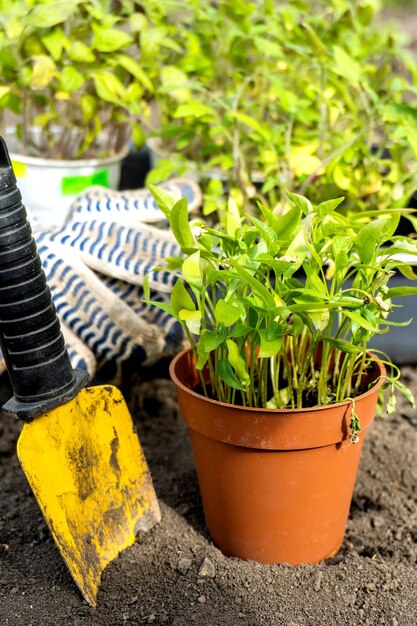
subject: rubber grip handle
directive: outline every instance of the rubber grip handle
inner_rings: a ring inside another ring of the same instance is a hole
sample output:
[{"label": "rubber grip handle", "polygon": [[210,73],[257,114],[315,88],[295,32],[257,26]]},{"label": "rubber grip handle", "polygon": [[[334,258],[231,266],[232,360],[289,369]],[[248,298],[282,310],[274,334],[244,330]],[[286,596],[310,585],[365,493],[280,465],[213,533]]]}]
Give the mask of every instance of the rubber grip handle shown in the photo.
[{"label": "rubber grip handle", "polygon": [[32,234],[5,142],[0,136],[0,344],[15,396],[4,405],[3,410],[21,419],[29,420],[72,399],[88,380],[87,372],[72,368],[51,295]]}]

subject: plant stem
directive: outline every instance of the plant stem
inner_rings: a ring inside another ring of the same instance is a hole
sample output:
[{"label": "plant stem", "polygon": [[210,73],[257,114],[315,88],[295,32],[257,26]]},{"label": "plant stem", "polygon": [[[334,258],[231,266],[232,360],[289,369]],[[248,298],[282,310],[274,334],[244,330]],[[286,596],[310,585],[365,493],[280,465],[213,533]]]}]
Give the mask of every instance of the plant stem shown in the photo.
[{"label": "plant stem", "polygon": [[358,395],[364,374],[365,374],[366,370],[367,359],[368,359],[366,351],[366,341],[364,341],[362,345],[362,349],[363,351],[361,356],[360,365],[353,393],[354,396]]}]

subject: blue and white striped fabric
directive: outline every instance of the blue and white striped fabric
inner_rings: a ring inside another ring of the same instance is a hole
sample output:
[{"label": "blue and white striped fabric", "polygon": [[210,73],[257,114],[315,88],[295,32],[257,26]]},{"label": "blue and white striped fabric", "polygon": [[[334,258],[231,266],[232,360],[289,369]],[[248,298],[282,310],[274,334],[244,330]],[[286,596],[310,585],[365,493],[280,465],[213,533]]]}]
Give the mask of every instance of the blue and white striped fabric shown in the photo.
[{"label": "blue and white striped fabric", "polygon": [[[76,199],[71,208],[67,221],[83,221],[97,218],[101,221],[108,220],[125,223],[160,223],[166,221],[165,215],[159,209],[151,193],[146,189],[127,191],[116,191],[97,186],[90,188]],[[202,196],[200,188],[193,180],[178,178],[162,183],[159,187],[167,192],[176,200],[187,196],[189,213],[193,214],[201,206]]]},{"label": "blue and white striped fabric", "polygon": [[[179,347],[184,338],[184,332],[182,326],[168,313],[154,306],[150,307],[143,302],[143,289],[139,286],[111,277],[100,274],[97,274],[102,281],[115,295],[132,308],[135,313],[139,315],[149,323],[157,326],[162,329],[165,337],[165,342],[164,351],[168,353],[173,351]],[[169,298],[166,293],[151,292],[151,300],[168,304]]]},{"label": "blue and white striped fabric", "polygon": [[50,240],[72,249],[75,254],[91,268],[102,273],[134,284],[141,285],[146,274],[150,273],[150,287],[161,292],[170,292],[174,283],[172,275],[165,271],[150,271],[156,266],[160,265],[168,257],[180,254],[180,249],[170,232],[158,229],[150,225],[140,224],[127,226],[113,221],[102,221],[98,219],[84,221],[73,221],[59,231],[50,235]]},{"label": "blue and white striped fabric", "polygon": [[[160,326],[153,324],[143,316],[137,315],[132,308],[108,289],[96,274],[66,248],[51,241],[46,233],[36,235],[38,250],[59,318],[81,341],[94,355],[99,365],[106,361],[124,361],[131,357],[139,345],[144,347],[142,360],[161,355],[165,347],[165,334]],[[73,348],[80,358],[82,353],[73,344]]]},{"label": "blue and white striped fabric", "polygon": [[[128,360],[138,363],[151,360],[180,349],[184,338],[182,327],[166,312],[144,304],[142,286],[145,275],[149,274],[149,283],[154,301],[167,302],[175,280],[169,272],[152,269],[163,264],[166,258],[180,254],[180,249],[172,235],[167,229],[156,227],[165,217],[157,207],[149,191],[115,192],[100,188],[90,188],[74,201],[71,220],[59,231],[45,232],[33,226],[39,253],[66,341],[73,366],[88,369],[91,374],[106,361],[122,362]],[[162,185],[166,190],[176,197],[188,196],[192,210],[196,209],[201,201],[201,193],[195,182],[179,179]]]}]

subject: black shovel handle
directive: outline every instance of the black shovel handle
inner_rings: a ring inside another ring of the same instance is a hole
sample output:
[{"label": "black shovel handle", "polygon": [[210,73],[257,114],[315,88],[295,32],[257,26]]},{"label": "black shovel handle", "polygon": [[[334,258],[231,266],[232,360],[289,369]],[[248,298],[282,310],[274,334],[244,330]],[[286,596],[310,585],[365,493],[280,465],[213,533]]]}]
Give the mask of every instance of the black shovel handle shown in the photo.
[{"label": "black shovel handle", "polygon": [[51,295],[32,234],[5,142],[0,136],[0,343],[10,379],[14,395],[2,408],[5,412],[21,419],[28,421],[41,414],[72,399],[88,380],[87,372],[72,368]]}]

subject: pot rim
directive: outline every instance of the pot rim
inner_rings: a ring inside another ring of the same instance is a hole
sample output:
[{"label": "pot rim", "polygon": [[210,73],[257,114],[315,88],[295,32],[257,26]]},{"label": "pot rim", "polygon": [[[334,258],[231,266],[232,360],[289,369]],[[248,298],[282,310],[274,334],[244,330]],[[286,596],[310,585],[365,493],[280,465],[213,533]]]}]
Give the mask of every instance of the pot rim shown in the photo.
[{"label": "pot rim", "polygon": [[107,165],[111,165],[120,161],[126,157],[129,152],[129,147],[125,146],[120,152],[112,156],[101,158],[78,159],[70,160],[49,159],[29,156],[14,152],[10,152],[10,160],[30,165],[41,167],[79,169],[86,167],[90,167]]},{"label": "pot rim", "polygon": [[[187,353],[192,352],[192,348],[185,348],[172,359],[169,368],[169,374],[174,383],[185,392],[193,396],[216,406],[227,407],[231,410],[235,409],[240,411],[244,410],[248,412],[271,414],[282,414],[287,415],[291,413],[319,412],[329,410],[340,407],[345,407],[352,404],[352,400],[345,400],[340,402],[310,407],[294,408],[272,409],[261,407],[245,407],[238,405],[234,405],[210,398],[196,392],[182,383],[175,373],[176,365]],[[364,398],[373,393],[380,388],[387,378],[386,369],[382,361],[370,352],[369,354],[375,357],[375,362],[381,371],[381,375],[376,380],[375,384],[367,391],[354,397],[353,400],[357,401],[360,398]]]}]

